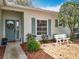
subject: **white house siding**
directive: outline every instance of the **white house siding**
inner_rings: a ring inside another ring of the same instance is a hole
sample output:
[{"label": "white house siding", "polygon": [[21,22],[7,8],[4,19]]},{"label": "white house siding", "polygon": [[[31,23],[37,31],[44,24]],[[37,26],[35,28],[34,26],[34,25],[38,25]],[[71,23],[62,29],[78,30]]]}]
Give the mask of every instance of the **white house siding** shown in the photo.
[{"label": "white house siding", "polygon": [[[56,14],[58,13],[54,12],[53,12],[41,10],[32,9],[34,10],[30,9],[27,9],[23,8],[25,9],[18,8],[12,7],[14,8],[10,7],[2,7],[2,9],[11,10],[13,11],[24,12],[24,41],[26,41],[26,34],[31,33],[32,33],[32,29],[31,24],[32,26],[31,19],[33,17],[37,19],[44,20],[52,19],[51,20],[51,33],[53,37],[53,34],[58,33],[59,33],[58,28],[55,27],[55,19],[57,19]],[[39,37],[39,35],[37,39],[41,38]]]},{"label": "white house siding", "polygon": [[[57,15],[56,14],[58,13],[53,12],[51,12],[47,11],[49,12],[37,10],[33,9],[35,10],[29,9],[16,8],[8,7],[4,7],[1,9],[11,10],[13,11],[6,11],[8,12],[4,11],[3,14],[3,21],[5,21],[5,19],[11,19],[16,20],[21,19],[19,17],[19,13],[16,13],[19,12],[23,12],[24,14],[24,20],[23,18],[24,24],[24,29],[21,29],[24,30],[24,37],[24,41],[26,41],[26,36],[28,33],[32,33],[32,27],[31,18],[34,17],[37,21],[37,19],[42,20],[46,20],[51,19],[51,33],[53,37],[53,34],[60,33],[58,34],[63,33],[69,34],[69,32],[70,32],[68,28],[64,27],[66,28],[60,27],[55,27],[55,19],[57,19]],[[3,27],[4,27],[3,29],[4,29],[3,31],[4,37],[5,35],[5,28],[4,26],[5,26],[5,23],[4,25]],[[41,39],[40,36],[37,36],[37,39]],[[12,12],[15,11],[16,11],[16,12]],[[37,24],[36,23],[36,25],[37,25]],[[23,32],[23,31],[22,31],[22,32]]]},{"label": "white house siding", "polygon": [[[31,24],[32,26],[31,19],[33,16],[37,21],[37,19],[42,20],[46,20],[51,19],[51,24],[52,22],[51,27],[51,34],[54,34],[56,31],[55,26],[55,22],[56,16],[55,18],[54,14],[52,15],[48,13],[40,11],[29,10],[25,10],[24,13],[24,38],[26,42],[26,34],[31,33],[32,33],[32,28]],[[41,39],[40,36],[37,35],[37,34],[36,32],[37,37],[37,39]],[[36,23],[36,25],[37,25],[37,24]],[[37,30],[36,29],[36,31],[37,31]]]},{"label": "white house siding", "polygon": [[[24,41],[26,41],[26,36],[28,33],[32,33],[32,26],[31,19],[32,17],[36,19],[37,21],[37,19],[42,20],[46,20],[51,19],[51,33],[53,38],[53,34],[59,33],[57,34],[64,34],[62,33],[69,35],[70,33],[69,29],[66,27],[55,27],[55,19],[57,19],[57,18],[56,14],[52,14],[54,13],[50,14],[45,12],[39,11],[29,10],[25,10],[24,13]],[[37,28],[36,31],[37,39],[40,40],[41,38],[41,36],[37,35]],[[37,27],[37,22],[36,25]]]},{"label": "white house siding", "polygon": [[[52,14],[40,11],[29,10],[25,10],[24,13],[24,40],[26,43],[26,36],[28,33],[32,33],[32,26],[31,19],[32,17],[36,19],[37,21],[37,19],[42,20],[46,20],[51,19],[51,33],[53,38],[53,34],[57,34],[56,33],[60,34],[64,33],[65,34],[69,34],[70,32],[68,28],[66,26],[65,28],[61,27],[55,27],[55,19],[57,19],[57,18],[56,14],[52,13]],[[36,28],[36,33],[38,41],[39,40],[41,40],[41,36],[37,35],[37,30]],[[37,26],[37,23],[34,24]]]}]

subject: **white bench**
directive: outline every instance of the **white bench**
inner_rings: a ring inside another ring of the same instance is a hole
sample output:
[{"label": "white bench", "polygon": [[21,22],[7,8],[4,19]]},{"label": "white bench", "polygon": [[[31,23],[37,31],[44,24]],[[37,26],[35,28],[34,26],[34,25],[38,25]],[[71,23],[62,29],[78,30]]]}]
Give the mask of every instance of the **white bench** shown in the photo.
[{"label": "white bench", "polygon": [[56,43],[61,45],[61,44],[66,42],[67,44],[69,39],[69,37],[68,39],[66,34],[56,34],[58,35],[54,35],[55,40],[56,38]]}]

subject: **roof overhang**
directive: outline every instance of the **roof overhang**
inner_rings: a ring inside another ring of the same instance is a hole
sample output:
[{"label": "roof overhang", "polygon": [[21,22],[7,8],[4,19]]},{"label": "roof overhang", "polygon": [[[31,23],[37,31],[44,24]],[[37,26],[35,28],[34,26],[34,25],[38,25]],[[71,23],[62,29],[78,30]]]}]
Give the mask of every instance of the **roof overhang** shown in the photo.
[{"label": "roof overhang", "polygon": [[[58,12],[47,10],[42,9],[38,8],[36,8],[24,6],[13,4],[7,4],[6,2],[6,5],[2,6],[1,9],[6,10],[16,11],[19,12],[24,12],[26,10],[30,10],[42,12],[52,14],[50,15],[54,14],[52,15],[57,15],[58,13]],[[1,1],[2,1],[3,0],[1,0]]]},{"label": "roof overhang", "polygon": [[6,6],[15,8],[24,9],[34,10],[39,11],[47,12],[54,13],[58,13],[58,12],[47,10],[42,9],[38,8],[31,7],[19,5],[12,3],[10,3],[6,0],[5,1]]}]

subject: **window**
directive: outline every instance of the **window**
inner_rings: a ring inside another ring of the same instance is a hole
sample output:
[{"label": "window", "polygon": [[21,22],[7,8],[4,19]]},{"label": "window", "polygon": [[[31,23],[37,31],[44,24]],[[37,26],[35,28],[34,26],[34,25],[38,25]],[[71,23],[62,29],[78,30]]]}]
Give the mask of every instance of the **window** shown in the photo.
[{"label": "window", "polygon": [[62,26],[64,24],[60,23],[59,22],[59,26]]},{"label": "window", "polygon": [[55,21],[55,27],[62,26],[66,27],[64,26],[66,25],[64,25],[60,22],[59,21],[57,18]]},{"label": "window", "polygon": [[58,20],[56,18],[55,23],[55,27],[58,27]]},{"label": "window", "polygon": [[37,35],[47,34],[47,20],[37,20]]}]

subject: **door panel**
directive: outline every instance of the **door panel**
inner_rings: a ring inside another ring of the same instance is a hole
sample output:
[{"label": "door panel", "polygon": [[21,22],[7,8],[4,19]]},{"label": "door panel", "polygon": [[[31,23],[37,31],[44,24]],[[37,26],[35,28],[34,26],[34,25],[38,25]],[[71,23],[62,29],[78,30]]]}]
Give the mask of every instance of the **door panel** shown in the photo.
[{"label": "door panel", "polygon": [[6,29],[6,38],[8,38],[8,41],[14,41],[15,39],[15,20],[6,20],[6,25],[5,23],[6,27],[5,31]]}]

